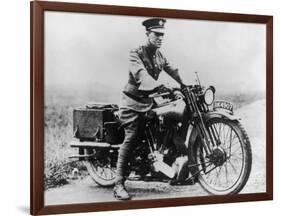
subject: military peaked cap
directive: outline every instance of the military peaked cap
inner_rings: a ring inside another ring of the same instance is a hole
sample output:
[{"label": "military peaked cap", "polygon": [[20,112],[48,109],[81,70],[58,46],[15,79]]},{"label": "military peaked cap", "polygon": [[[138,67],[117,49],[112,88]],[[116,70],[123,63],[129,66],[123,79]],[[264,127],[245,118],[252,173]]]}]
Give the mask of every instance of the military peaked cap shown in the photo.
[{"label": "military peaked cap", "polygon": [[162,18],[152,18],[148,19],[144,21],[143,21],[142,25],[145,26],[145,27],[147,31],[151,31],[155,32],[164,33],[164,27],[166,20]]}]

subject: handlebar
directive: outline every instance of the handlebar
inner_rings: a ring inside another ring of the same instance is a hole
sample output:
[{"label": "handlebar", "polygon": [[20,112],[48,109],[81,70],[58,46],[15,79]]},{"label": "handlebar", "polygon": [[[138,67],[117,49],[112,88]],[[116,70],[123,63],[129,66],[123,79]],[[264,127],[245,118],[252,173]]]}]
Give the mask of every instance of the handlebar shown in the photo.
[{"label": "handlebar", "polygon": [[149,95],[148,97],[151,98],[155,98],[164,96],[169,95],[170,95],[170,92],[166,92],[162,93],[154,93]]},{"label": "handlebar", "polygon": [[[184,88],[180,89],[181,88],[175,88],[172,90],[176,90],[183,91],[185,89],[189,89],[190,91],[194,91],[203,90],[201,89],[205,87],[203,87],[199,85],[185,85]],[[155,92],[157,93],[153,93],[147,96],[150,98],[154,98],[170,95],[171,93],[172,92],[167,92],[159,93]]]}]

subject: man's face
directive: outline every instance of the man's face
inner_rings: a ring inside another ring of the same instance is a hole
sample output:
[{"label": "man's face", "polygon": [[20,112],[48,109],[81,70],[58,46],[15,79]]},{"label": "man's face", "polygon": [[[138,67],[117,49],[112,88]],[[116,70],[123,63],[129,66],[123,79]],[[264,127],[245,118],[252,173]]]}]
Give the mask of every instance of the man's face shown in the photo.
[{"label": "man's face", "polygon": [[153,46],[157,48],[160,48],[162,44],[164,33],[153,32],[151,31],[149,32],[147,32],[148,42]]}]

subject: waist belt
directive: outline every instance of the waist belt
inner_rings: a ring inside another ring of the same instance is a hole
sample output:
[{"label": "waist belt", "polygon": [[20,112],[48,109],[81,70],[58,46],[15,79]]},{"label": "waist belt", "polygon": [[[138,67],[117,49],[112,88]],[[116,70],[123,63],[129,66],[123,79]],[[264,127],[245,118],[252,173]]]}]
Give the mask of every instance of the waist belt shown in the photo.
[{"label": "waist belt", "polygon": [[124,88],[123,93],[127,96],[139,102],[144,102],[144,99],[148,99],[148,95],[151,93],[147,92],[146,94],[146,92],[138,90],[138,87],[136,85],[132,84],[129,81]]}]

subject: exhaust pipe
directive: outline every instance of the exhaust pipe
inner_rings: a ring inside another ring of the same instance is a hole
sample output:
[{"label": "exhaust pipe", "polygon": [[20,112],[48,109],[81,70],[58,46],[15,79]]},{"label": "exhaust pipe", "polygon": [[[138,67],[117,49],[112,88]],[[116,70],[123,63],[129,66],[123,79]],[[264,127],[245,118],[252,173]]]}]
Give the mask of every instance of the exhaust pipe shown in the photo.
[{"label": "exhaust pipe", "polygon": [[119,149],[122,144],[111,145],[111,144],[104,142],[88,141],[82,141],[84,142],[77,140],[79,139],[76,139],[71,141],[70,146],[71,147],[76,148],[74,147],[89,148],[110,148]]}]

